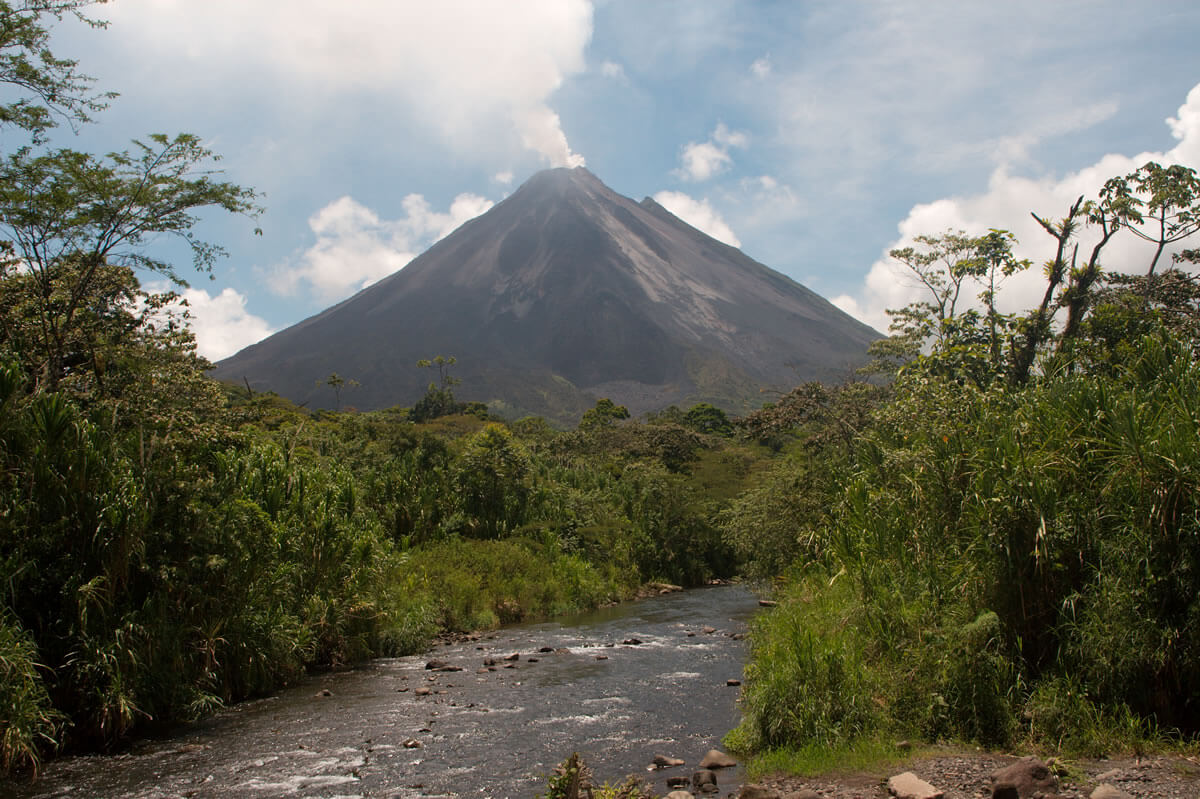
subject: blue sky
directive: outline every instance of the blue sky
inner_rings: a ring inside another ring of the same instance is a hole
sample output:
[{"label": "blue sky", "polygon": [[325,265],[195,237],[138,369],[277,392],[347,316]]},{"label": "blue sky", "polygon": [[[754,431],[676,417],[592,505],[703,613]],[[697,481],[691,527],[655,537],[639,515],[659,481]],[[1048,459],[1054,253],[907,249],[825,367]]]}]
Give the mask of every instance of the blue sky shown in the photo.
[{"label": "blue sky", "polygon": [[[95,11],[111,23],[103,32],[64,22],[55,32],[55,48],[120,96],[93,124],[57,143],[108,152],[149,133],[195,132],[222,156],[227,178],[262,191],[266,212],[260,220],[206,218],[199,231],[230,251],[209,279],[196,275],[188,295],[202,352],[216,359],[321,310],[396,269],[465,220],[485,210],[542,167],[583,163],[614,190],[637,199],[651,195],[689,221],[792,277],[882,330],[885,310],[915,296],[885,261],[887,250],[921,233],[1012,228],[1036,262],[1047,256],[1028,214],[1061,215],[1073,198],[1151,158],[1200,166],[1200,4],[1193,0],[948,2],[937,0],[752,2],[612,0],[117,0]],[[1014,305],[1038,288],[1031,273],[1010,288]]]}]

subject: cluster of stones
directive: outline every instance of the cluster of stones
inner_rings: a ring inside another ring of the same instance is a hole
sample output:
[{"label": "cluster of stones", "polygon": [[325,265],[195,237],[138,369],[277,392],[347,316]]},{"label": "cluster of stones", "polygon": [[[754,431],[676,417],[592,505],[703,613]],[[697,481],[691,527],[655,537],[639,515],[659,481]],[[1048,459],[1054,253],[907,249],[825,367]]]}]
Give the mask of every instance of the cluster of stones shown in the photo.
[{"label": "cluster of stones", "polygon": [[[988,786],[981,786],[981,795],[995,799],[1074,799],[1082,794],[1061,795],[1058,776],[1048,764],[1034,757],[1025,757],[991,773]],[[889,795],[898,799],[943,799],[946,794],[911,771],[891,776],[886,782]],[[807,789],[786,796],[760,786],[749,785],[742,787],[738,795],[739,799],[820,799],[821,794]],[[1086,795],[1088,799],[1135,799],[1132,795],[1109,783],[1102,781]]]},{"label": "cluster of stones", "polygon": [[[734,758],[713,748],[700,759],[697,769],[690,778],[682,776],[667,778],[667,786],[672,789],[665,799],[693,799],[695,793],[715,793],[719,792],[717,770],[734,767],[738,764]],[[656,770],[686,765],[683,759],[660,755],[656,755],[647,770]]]}]

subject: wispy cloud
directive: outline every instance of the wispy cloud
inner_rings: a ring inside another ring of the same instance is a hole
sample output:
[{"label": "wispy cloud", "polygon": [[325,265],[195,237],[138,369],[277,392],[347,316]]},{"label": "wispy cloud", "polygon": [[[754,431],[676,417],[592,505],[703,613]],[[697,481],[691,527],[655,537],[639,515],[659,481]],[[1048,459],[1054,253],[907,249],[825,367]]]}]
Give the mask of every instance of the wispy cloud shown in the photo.
[{"label": "wispy cloud", "polygon": [[682,220],[718,240],[735,247],[741,247],[741,242],[719,213],[710,204],[706,199],[698,200],[684,193],[675,191],[660,191],[654,195],[653,199]]},{"label": "wispy cloud", "polygon": [[309,226],[317,241],[293,258],[271,271],[268,282],[277,294],[290,294],[305,291],[324,301],[337,300],[364,288],[402,268],[425,248],[447,235],[466,221],[483,213],[493,206],[491,201],[474,194],[459,194],[446,212],[436,212],[420,194],[410,194],[403,199],[404,216],[394,220],[382,219],[377,213],[346,195],[326,205],[309,219]]}]

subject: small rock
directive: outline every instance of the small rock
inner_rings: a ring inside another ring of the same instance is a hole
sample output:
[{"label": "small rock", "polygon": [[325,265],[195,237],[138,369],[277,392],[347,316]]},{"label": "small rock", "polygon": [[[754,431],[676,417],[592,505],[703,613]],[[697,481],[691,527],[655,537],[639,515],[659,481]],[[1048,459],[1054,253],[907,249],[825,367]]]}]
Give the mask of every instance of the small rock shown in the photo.
[{"label": "small rock", "polygon": [[686,633],[687,637],[695,637],[697,633],[693,632],[690,631]]},{"label": "small rock", "polygon": [[429,660],[425,665],[425,670],[440,670],[448,665],[446,662],[438,660]]},{"label": "small rock", "polygon": [[520,653],[512,653],[504,658],[504,660],[509,661],[520,661]]},{"label": "small rock", "polygon": [[710,749],[701,760],[699,766],[702,769],[716,769],[733,767],[737,765],[737,761],[727,754],[715,749]]},{"label": "small rock", "polygon": [[912,772],[905,772],[888,779],[888,793],[900,799],[943,799],[945,793],[938,790]]},{"label": "small rock", "polygon": [[333,695],[331,690],[327,689],[322,689],[314,695],[317,697],[330,697]]},{"label": "small rock", "polygon": [[568,648],[558,648],[554,650],[554,654],[571,654],[571,650]]},{"label": "small rock", "polygon": [[1102,783],[1119,779],[1123,776],[1120,769],[1112,769],[1096,776],[1096,781]]},{"label": "small rock", "polygon": [[410,689],[406,686],[402,686],[398,688],[395,690],[398,692],[406,692]]},{"label": "small rock", "polygon": [[730,687],[736,687],[741,685],[741,681],[737,679],[727,679],[726,685]]},{"label": "small rock", "polygon": [[422,686],[415,689],[414,694],[418,696],[426,696],[432,694],[432,689],[426,686]]},{"label": "small rock", "polygon": [[694,789],[703,792],[715,792],[718,790],[716,773],[709,769],[702,769],[693,773],[692,778],[692,784]]},{"label": "small rock", "polygon": [[409,738],[405,740],[404,739],[403,744],[404,748],[412,749],[417,748],[421,748],[422,745],[421,742],[414,738]]},{"label": "small rock", "polygon": [[488,657],[483,660],[483,666],[492,666],[496,665],[496,661],[493,657]]},{"label": "small rock", "polygon": [[1108,783],[1103,783],[1095,788],[1089,796],[1089,799],[1133,799],[1132,795]]},{"label": "small rock", "polygon": [[544,654],[547,653],[551,653],[555,651],[553,647],[545,646],[538,649],[537,651]]},{"label": "small rock", "polygon": [[635,638],[628,638],[622,641],[622,645],[636,646],[642,644],[642,640]]},{"label": "small rock", "polygon": [[688,787],[690,784],[689,778],[681,776],[671,777],[667,778],[666,783],[667,787],[673,789],[680,789]]},{"label": "small rock", "polygon": [[1020,759],[996,771],[991,775],[992,793],[993,799],[999,799],[998,789],[1010,786],[1016,789],[1019,799],[1031,799],[1037,793],[1056,793],[1059,786],[1058,779],[1044,762],[1029,755]]},{"label": "small rock", "polygon": [[685,761],[683,759],[670,757],[662,755],[654,755],[652,763],[652,768],[659,769],[684,765]]},{"label": "small rock", "polygon": [[489,669],[486,667],[481,667],[475,672],[478,674],[485,674],[489,672]]},{"label": "small rock", "polygon": [[744,633],[734,633],[729,636],[732,640],[739,641],[744,640],[746,636]]},{"label": "small rock", "polygon": [[792,796],[791,799],[822,799],[820,795],[814,790],[805,788],[800,790],[800,791]]},{"label": "small rock", "polygon": [[534,657],[530,657],[526,659],[528,663],[535,663],[539,662],[539,659]]},{"label": "small rock", "polygon": [[758,602],[759,606],[764,607],[776,607],[779,603],[773,600],[761,599]]},{"label": "small rock", "polygon": [[602,654],[600,654],[595,656],[595,660],[607,660],[609,656]]},{"label": "small rock", "polygon": [[694,799],[693,794],[685,790],[673,790],[666,795],[665,799]]},{"label": "small rock", "polygon": [[710,626],[705,626],[702,628],[702,632],[707,635],[711,635],[715,633],[716,629]]}]

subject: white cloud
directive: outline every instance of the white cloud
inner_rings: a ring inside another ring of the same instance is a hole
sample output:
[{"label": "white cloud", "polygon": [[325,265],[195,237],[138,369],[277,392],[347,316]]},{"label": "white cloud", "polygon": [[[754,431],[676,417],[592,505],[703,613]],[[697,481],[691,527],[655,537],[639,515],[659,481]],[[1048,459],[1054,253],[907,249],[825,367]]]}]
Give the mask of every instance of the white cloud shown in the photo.
[{"label": "white cloud", "polygon": [[[1010,312],[1035,307],[1045,289],[1045,280],[1040,265],[1053,256],[1053,241],[1031,216],[1031,212],[1052,220],[1060,219],[1078,197],[1094,198],[1107,179],[1130,173],[1149,161],[1200,167],[1200,84],[1192,89],[1176,117],[1166,120],[1178,144],[1167,152],[1146,152],[1131,156],[1108,154],[1092,165],[1061,177],[1028,178],[1011,174],[1007,166],[1001,165],[993,171],[986,192],[972,196],[952,197],[914,206],[898,227],[900,236],[886,250],[912,245],[917,235],[937,235],[952,229],[979,236],[992,228],[1008,229],[1018,237],[1017,255],[1030,259],[1035,266],[1010,280],[1001,291],[1001,306]],[[832,301],[844,310],[882,331],[888,328],[887,308],[898,308],[922,297],[921,289],[907,279],[902,269],[884,257],[874,263],[856,295],[841,295]],[[1102,262],[1108,269],[1142,273],[1148,268],[1153,248],[1127,232],[1116,236],[1104,250]],[[1086,227],[1078,237],[1080,260],[1086,260],[1098,233]]]},{"label": "white cloud", "polygon": [[689,142],[681,151],[681,167],[674,173],[682,179],[697,182],[707,180],[728,169],[732,164],[732,158],[728,152],[732,148],[744,149],[748,144],[748,136],[745,132],[731,130],[723,123],[718,123],[709,139],[704,142]]},{"label": "white cloud", "polygon": [[518,12],[509,4],[478,0],[441,0],[435,3],[398,3],[382,0],[330,3],[325,0],[144,0],[130,4],[115,3],[104,10],[130,61],[127,74],[171,74],[173,79],[161,83],[175,97],[190,97],[187,81],[206,87],[232,80],[258,90],[273,101],[305,108],[321,108],[318,98],[364,95],[387,112],[402,114],[407,123],[429,128],[458,150],[469,152],[507,136],[532,148],[553,166],[570,166],[578,161],[547,101],[566,79],[585,70],[585,49],[591,38],[593,9],[590,0],[522,0]]},{"label": "white cloud", "polygon": [[191,318],[189,326],[195,336],[198,353],[214,362],[232,355],[243,348],[259,341],[275,332],[265,320],[246,311],[246,297],[231,288],[226,288],[214,296],[201,289],[187,288],[180,291],[182,299],[186,301]]},{"label": "white cloud", "polygon": [[503,185],[511,185],[514,179],[514,173],[511,171],[502,171],[494,175],[492,180]]},{"label": "white cloud", "polygon": [[302,288],[324,301],[337,300],[364,288],[402,268],[422,250],[450,233],[462,224],[490,209],[494,203],[482,197],[465,193],[457,196],[446,213],[436,212],[421,194],[409,194],[401,201],[405,216],[396,220],[386,220],[349,196],[344,196],[322,208],[309,219],[309,225],[318,240],[289,263],[277,267],[271,275],[272,289],[281,294],[293,294]]},{"label": "white cloud", "polygon": [[660,191],[654,195],[654,200],[678,217],[689,224],[718,240],[735,247],[741,247],[741,242],[721,216],[706,200],[698,200],[682,192],[668,191]]},{"label": "white cloud", "polygon": [[764,79],[770,76],[772,70],[770,56],[766,55],[754,61],[751,66],[751,71],[754,76],[759,79]]},{"label": "white cloud", "polygon": [[600,67],[600,73],[605,77],[622,81],[626,80],[626,74],[622,65],[611,61],[605,60]]}]

